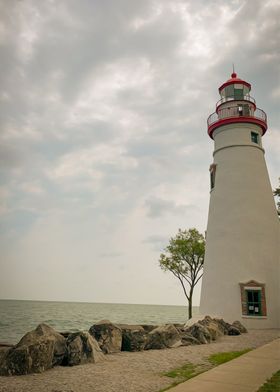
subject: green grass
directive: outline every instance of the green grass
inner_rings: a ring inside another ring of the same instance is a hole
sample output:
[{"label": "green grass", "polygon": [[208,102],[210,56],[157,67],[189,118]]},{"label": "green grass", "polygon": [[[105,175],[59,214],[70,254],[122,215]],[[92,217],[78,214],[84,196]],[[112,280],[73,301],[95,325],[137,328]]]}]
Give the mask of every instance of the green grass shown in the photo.
[{"label": "green grass", "polygon": [[181,367],[170,371],[164,374],[165,376],[173,378],[188,379],[192,377],[195,373],[195,365],[191,364],[192,363],[187,363]]},{"label": "green grass", "polygon": [[[252,349],[244,349],[246,350],[239,351],[227,352],[214,354],[207,358],[209,365],[205,364],[199,364],[195,365],[191,363],[188,363],[180,367],[163,374],[163,375],[174,379],[174,382],[166,388],[160,390],[159,392],[163,392],[168,390],[175,386],[192,378],[212,368],[236,358],[250,351]],[[273,390],[269,389],[260,392],[264,392],[277,391]]]},{"label": "green grass", "polygon": [[274,374],[271,378],[271,379],[266,382],[258,391],[259,392],[279,392],[280,390],[280,370]]},{"label": "green grass", "polygon": [[211,364],[217,366],[232,360],[250,351],[250,349],[246,349],[241,351],[236,351],[220,353],[215,354],[211,355],[208,359]]},{"label": "green grass", "polygon": [[172,384],[165,388],[160,390],[159,392],[163,392],[168,390],[173,387],[183,382],[188,380],[197,375],[205,371],[205,366],[201,365],[195,365],[191,363],[188,363],[180,367],[172,370],[168,372],[163,374],[163,375],[174,379],[174,381]]}]

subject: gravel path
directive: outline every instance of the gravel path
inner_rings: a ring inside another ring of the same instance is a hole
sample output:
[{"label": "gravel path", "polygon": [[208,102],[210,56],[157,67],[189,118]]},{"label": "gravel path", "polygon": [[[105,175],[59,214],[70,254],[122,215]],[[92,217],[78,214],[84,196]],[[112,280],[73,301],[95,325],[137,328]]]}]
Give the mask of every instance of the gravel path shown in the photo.
[{"label": "gravel path", "polygon": [[173,380],[161,374],[189,362],[196,364],[207,364],[207,357],[212,354],[219,352],[236,351],[248,348],[255,348],[265,344],[280,336],[280,330],[255,330],[239,336],[224,336],[218,341],[210,344],[204,345],[181,347],[172,349],[158,350],[151,350],[133,353],[125,352],[106,356],[106,361],[101,363],[84,365],[73,367],[57,367],[43,373],[24,376],[0,377],[0,392],[156,392],[165,387],[171,384]]}]

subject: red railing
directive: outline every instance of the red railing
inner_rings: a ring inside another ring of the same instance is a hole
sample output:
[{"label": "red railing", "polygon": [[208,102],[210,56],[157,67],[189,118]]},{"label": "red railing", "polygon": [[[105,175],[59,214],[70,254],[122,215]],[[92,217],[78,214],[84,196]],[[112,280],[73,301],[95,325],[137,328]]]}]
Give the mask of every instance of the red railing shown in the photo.
[{"label": "red railing", "polygon": [[257,107],[255,111],[251,108],[245,111],[240,109],[241,108],[240,104],[232,107],[219,110],[218,109],[218,113],[214,112],[208,117],[207,122],[208,127],[221,120],[229,118],[244,117],[252,117],[260,120],[266,123],[267,123],[267,117],[266,113],[262,110],[258,108]]},{"label": "red railing", "polygon": [[235,101],[233,100],[244,101],[248,101],[254,104],[255,106],[255,99],[249,95],[244,95],[242,98],[238,99],[233,96],[231,97],[224,97],[219,100],[216,105],[216,108],[222,104],[226,102]]}]

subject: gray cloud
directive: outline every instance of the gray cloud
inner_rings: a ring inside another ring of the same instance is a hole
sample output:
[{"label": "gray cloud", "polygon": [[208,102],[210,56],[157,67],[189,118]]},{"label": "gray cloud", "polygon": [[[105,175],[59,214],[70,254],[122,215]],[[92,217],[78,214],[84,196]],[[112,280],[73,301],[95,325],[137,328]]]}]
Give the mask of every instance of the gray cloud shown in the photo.
[{"label": "gray cloud", "polygon": [[101,253],[100,256],[100,257],[105,258],[118,258],[122,256],[123,254],[120,252],[103,252],[105,253]]},{"label": "gray cloud", "polygon": [[[0,186],[1,250],[0,297],[91,300],[127,302],[124,293],[131,292],[131,302],[177,303],[177,290],[163,294],[170,281],[158,269],[156,252],[180,228],[197,227],[203,232],[206,226],[209,191],[208,167],[212,159],[212,142],[206,134],[206,119],[215,108],[219,85],[230,76],[233,61],[239,76],[252,83],[252,93],[260,107],[267,111],[270,128],[264,139],[267,161],[273,185],[277,185],[280,164],[278,150],[280,113],[279,28],[280,6],[278,1],[215,0],[181,1],[134,1],[129,0],[40,2],[30,0],[20,1],[1,1],[0,42],[1,65],[0,80]],[[66,276],[63,288],[54,276],[51,294],[47,282],[55,266]],[[100,284],[100,276],[104,276],[111,261],[113,278],[108,278],[109,292]],[[140,290],[149,280],[158,282],[152,294]],[[80,282],[72,293],[73,281]],[[44,267],[44,278],[38,271]],[[119,294],[120,284],[124,291]]]},{"label": "gray cloud", "polygon": [[145,205],[148,211],[148,216],[152,218],[158,218],[165,214],[182,214],[186,213],[188,209],[196,208],[194,206],[182,205],[176,205],[174,201],[170,200],[166,200],[159,198],[154,197],[147,200],[146,199]]},{"label": "gray cloud", "polygon": [[153,250],[159,253],[160,251],[161,253],[166,246],[167,246],[169,239],[169,238],[164,236],[158,235],[152,235],[148,237],[142,242],[145,243],[150,244]]}]

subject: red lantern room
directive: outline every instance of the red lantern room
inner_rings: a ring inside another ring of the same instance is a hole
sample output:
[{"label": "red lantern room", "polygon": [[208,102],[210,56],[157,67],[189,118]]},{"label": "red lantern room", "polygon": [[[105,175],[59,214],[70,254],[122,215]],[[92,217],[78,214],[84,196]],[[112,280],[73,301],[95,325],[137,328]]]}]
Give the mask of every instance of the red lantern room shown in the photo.
[{"label": "red lantern room", "polygon": [[228,80],[220,86],[219,91],[221,98],[216,105],[216,111],[210,115],[207,121],[208,129],[208,133],[211,138],[213,138],[213,132],[219,127],[230,124],[239,123],[252,123],[258,125],[262,128],[263,136],[267,129],[267,120],[266,113],[262,110],[256,107],[255,99],[250,96],[251,84],[237,77],[237,73],[233,72],[230,79]]}]

